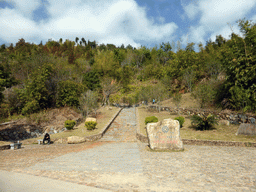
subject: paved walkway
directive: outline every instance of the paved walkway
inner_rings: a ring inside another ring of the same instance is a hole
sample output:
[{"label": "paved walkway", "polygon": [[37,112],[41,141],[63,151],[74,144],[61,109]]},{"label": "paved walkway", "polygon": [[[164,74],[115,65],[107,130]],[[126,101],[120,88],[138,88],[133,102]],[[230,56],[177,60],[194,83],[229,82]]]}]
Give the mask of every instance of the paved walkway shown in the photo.
[{"label": "paved walkway", "polygon": [[185,152],[149,152],[146,144],[140,142],[135,140],[136,119],[134,111],[134,108],[128,108],[123,110],[101,140],[97,142],[74,145],[55,145],[45,146],[31,145],[19,150],[12,151],[8,150],[0,152],[0,169],[4,170],[24,173],[51,178],[113,191],[256,191],[256,148],[230,147],[200,146],[185,145]]}]

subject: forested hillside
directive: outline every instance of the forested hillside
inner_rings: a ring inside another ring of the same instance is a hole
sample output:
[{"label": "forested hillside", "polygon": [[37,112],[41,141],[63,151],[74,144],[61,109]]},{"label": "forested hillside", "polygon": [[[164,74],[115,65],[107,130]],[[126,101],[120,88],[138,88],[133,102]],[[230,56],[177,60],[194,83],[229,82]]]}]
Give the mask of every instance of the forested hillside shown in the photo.
[{"label": "forested hillside", "polygon": [[[131,45],[118,47],[112,44],[98,44],[94,41],[87,41],[83,38],[76,37],[75,41],[65,40],[54,41],[50,39],[44,46],[41,42],[39,45],[29,43],[21,39],[14,45],[7,47],[3,44],[0,49],[0,89],[1,119],[14,114],[20,114],[27,115],[44,109],[65,106],[74,106],[84,112],[94,110],[98,103],[104,104],[115,103],[126,103],[133,104],[142,101],[150,101],[154,98],[158,101],[175,96],[180,92],[191,92],[199,101],[202,107],[213,106],[250,112],[256,112],[256,24],[245,20],[240,20],[239,24],[243,37],[233,33],[230,39],[224,39],[221,35],[217,36],[215,42],[207,41],[205,47],[201,44],[188,43],[185,49],[181,49],[180,42],[175,43],[163,42],[159,47],[149,48],[143,47],[135,49]],[[195,46],[199,46],[199,52],[195,52]]]}]

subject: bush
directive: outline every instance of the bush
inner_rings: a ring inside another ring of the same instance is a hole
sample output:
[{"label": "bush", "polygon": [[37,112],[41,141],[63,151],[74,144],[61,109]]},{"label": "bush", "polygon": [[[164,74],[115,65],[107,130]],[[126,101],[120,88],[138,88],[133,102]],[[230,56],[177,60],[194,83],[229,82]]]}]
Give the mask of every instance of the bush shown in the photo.
[{"label": "bush", "polygon": [[193,115],[191,119],[192,120],[191,124],[194,126],[196,126],[196,130],[208,130],[212,129],[214,125],[218,125],[218,121],[216,117],[216,116],[210,114],[207,116],[204,115],[201,117],[197,115]]},{"label": "bush", "polygon": [[65,105],[70,106],[74,106],[78,107],[79,105],[79,99],[81,95],[84,91],[85,89],[84,85],[81,84],[70,80],[66,80],[68,81],[63,81],[59,82],[58,86],[59,86],[57,95],[58,95],[56,103],[58,107],[65,106]]},{"label": "bush", "polygon": [[67,120],[66,119],[65,124],[64,126],[69,130],[73,129],[74,125],[75,127],[76,122],[73,120]]},{"label": "bush", "polygon": [[145,120],[145,125],[147,125],[149,123],[158,122],[158,118],[154,116],[149,116],[151,117],[146,117]]},{"label": "bush", "polygon": [[177,117],[173,120],[178,120],[180,124],[180,128],[183,127],[184,121],[185,123],[185,118],[181,116]]},{"label": "bush", "polygon": [[96,128],[97,122],[93,121],[88,121],[86,122],[85,123],[86,128],[87,126],[87,130],[92,130]]}]

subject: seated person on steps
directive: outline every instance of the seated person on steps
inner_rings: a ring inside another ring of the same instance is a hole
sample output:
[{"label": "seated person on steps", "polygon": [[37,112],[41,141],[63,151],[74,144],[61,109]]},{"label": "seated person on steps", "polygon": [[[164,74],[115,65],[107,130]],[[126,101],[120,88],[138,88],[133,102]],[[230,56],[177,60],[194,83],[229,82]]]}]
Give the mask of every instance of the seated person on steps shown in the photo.
[{"label": "seated person on steps", "polygon": [[47,133],[46,133],[43,140],[43,145],[45,142],[46,140],[48,145],[49,143],[50,145],[50,135]]}]

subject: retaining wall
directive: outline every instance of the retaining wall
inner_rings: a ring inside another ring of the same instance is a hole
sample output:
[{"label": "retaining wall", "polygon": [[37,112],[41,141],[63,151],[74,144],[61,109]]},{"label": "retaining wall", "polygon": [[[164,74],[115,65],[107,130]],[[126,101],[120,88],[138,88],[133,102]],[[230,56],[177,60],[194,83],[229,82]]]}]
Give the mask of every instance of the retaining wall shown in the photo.
[{"label": "retaining wall", "polygon": [[[206,115],[212,114],[217,116],[219,120],[227,120],[231,123],[234,124],[249,123],[253,123],[253,125],[256,121],[256,116],[251,114],[233,113],[232,112],[230,113],[213,111],[205,109],[195,109],[179,108],[179,109],[167,107],[160,107],[160,110],[163,111],[168,111],[172,113],[178,113],[186,115]],[[151,105],[147,107],[150,109],[158,110],[158,106],[156,105]]]}]

